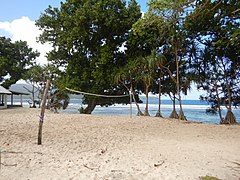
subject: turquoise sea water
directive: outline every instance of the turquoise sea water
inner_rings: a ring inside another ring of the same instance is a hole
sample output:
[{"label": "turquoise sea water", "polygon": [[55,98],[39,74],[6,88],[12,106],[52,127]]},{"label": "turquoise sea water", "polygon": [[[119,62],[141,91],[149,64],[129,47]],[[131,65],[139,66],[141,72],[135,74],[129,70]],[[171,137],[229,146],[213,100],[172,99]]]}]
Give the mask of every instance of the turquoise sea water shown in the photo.
[{"label": "turquoise sea water", "polygon": [[[183,107],[184,113],[188,120],[191,121],[203,122],[204,123],[219,124],[220,120],[218,115],[219,114],[215,115],[206,114],[206,109],[210,106],[205,102],[198,100],[183,100]],[[130,116],[130,106],[129,104],[127,105],[118,104],[107,107],[105,107],[97,106],[92,113],[93,114],[104,115],[115,115]],[[61,110],[61,112],[66,113],[79,113],[78,109],[82,106],[85,107],[85,105],[82,105],[81,100],[77,99],[72,99],[67,109],[65,110]],[[169,117],[172,111],[172,101],[170,100],[162,100],[161,108],[161,112],[164,117]],[[149,103],[149,112],[151,116],[155,116],[156,113],[158,109],[158,99],[156,98],[150,98]],[[240,124],[240,109],[233,109],[233,113],[234,113],[237,120]],[[133,116],[137,114],[137,109],[134,103],[132,105]],[[143,112],[144,112],[145,106],[145,102],[144,98],[140,98],[143,100],[143,104],[139,104],[142,111]],[[222,107],[222,113],[224,117],[226,113],[226,108]],[[179,108],[177,104],[177,111],[179,111]]]}]

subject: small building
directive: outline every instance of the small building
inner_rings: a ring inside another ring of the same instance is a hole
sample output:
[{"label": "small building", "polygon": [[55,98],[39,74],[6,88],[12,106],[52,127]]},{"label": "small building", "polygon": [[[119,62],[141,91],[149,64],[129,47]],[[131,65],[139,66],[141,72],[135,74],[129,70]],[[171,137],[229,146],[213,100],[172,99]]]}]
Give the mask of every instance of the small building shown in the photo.
[{"label": "small building", "polygon": [[12,93],[8,90],[1,86],[0,87],[0,109],[6,109],[7,107],[7,95],[11,95]]},{"label": "small building", "polygon": [[[24,95],[30,95],[27,93],[19,92],[10,90],[11,94],[11,99],[10,97],[11,101],[11,104],[7,106],[14,107],[23,107],[23,103],[22,100],[23,102],[22,97]],[[13,99],[15,98],[12,96],[16,95],[14,96],[20,96],[20,104],[14,104]]]}]

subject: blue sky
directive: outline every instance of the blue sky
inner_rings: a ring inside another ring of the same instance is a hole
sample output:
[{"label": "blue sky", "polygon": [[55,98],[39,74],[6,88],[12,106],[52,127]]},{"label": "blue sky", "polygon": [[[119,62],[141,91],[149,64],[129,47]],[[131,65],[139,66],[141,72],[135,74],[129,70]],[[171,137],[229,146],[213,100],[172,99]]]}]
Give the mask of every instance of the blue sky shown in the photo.
[{"label": "blue sky", "polygon": [[32,20],[37,20],[40,15],[40,13],[44,11],[48,6],[48,5],[55,6],[53,7],[59,6],[60,2],[60,0],[5,0],[1,2],[0,15],[0,21],[12,21],[16,19],[23,17],[21,16],[26,16],[30,18]]},{"label": "blue sky", "polygon": [[[41,13],[42,12],[50,5],[53,7],[59,7],[60,5],[61,0],[3,0],[1,1],[0,14],[0,22],[7,21],[12,21],[16,19],[23,17],[21,16],[25,16],[29,17],[30,20],[34,20],[38,19]],[[138,0],[137,2],[140,4],[141,8],[142,11],[145,12],[147,11],[146,2],[147,4],[148,0]]]}]

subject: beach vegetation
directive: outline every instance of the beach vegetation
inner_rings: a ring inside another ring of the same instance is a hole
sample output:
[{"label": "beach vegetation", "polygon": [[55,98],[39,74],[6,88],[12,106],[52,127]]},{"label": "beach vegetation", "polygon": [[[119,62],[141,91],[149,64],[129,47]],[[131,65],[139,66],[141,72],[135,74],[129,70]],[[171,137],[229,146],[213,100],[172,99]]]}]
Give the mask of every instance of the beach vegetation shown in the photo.
[{"label": "beach vegetation", "polygon": [[168,66],[162,66],[162,68],[165,68],[169,74],[171,79],[175,83],[176,87],[179,104],[180,106],[179,119],[183,120],[187,120],[184,114],[182,106],[182,101],[181,92],[183,87],[181,82],[183,82],[184,78],[183,74],[180,74],[180,70],[185,63],[186,58],[187,54],[186,51],[188,44],[188,40],[186,36],[186,32],[184,28],[184,25],[186,13],[191,4],[191,2],[187,0],[180,1],[176,1],[167,0],[161,1],[151,0],[148,4],[149,8],[148,12],[145,14],[144,18],[140,19],[134,29],[142,29],[142,27],[150,26],[151,27],[154,23],[157,34],[158,44],[154,47],[157,52],[162,55],[169,54],[173,57],[175,64],[175,69],[173,73]]},{"label": "beach vegetation", "polygon": [[137,114],[138,116],[142,116],[144,115],[141,110],[139,106],[139,97],[137,93],[139,92],[134,90],[136,81],[134,79],[134,71],[136,71],[135,65],[131,64],[128,64],[128,65],[121,69],[119,69],[119,71],[115,76],[115,81],[118,85],[120,82],[120,85],[124,86],[128,91],[130,95],[130,102],[134,102],[137,108]]},{"label": "beach vegetation", "polygon": [[[239,106],[240,85],[239,35],[239,1],[221,0],[214,1],[204,0],[164,0],[160,1],[150,0],[148,4],[148,11],[142,17],[139,6],[135,0],[127,1],[118,0],[102,1],[79,0],[73,1],[67,0],[58,8],[48,7],[36,22],[37,26],[43,31],[38,40],[43,43],[48,42],[53,45],[53,50],[48,53],[48,60],[57,68],[63,68],[57,81],[62,90],[67,87],[77,90],[96,94],[109,95],[129,94],[131,98],[107,98],[85,95],[83,103],[88,105],[81,109],[82,113],[90,114],[97,105],[108,106],[117,103],[128,103],[133,100],[137,106],[138,114],[149,116],[148,99],[148,93],[158,94],[159,101],[156,116],[161,117],[161,95],[168,95],[173,103],[173,111],[169,117],[187,121],[182,105],[182,94],[187,95],[193,82],[197,84],[198,89],[205,90],[207,94],[199,99],[209,102],[210,107],[206,112],[218,112],[221,124],[233,124],[237,122],[232,110],[234,106]],[[146,106],[143,114],[138,104],[138,95],[142,93],[146,94]],[[224,118],[221,110],[223,105],[228,111]],[[179,105],[179,114],[176,110],[177,100]]]},{"label": "beach vegetation", "polygon": [[70,100],[70,98],[67,92],[60,89],[54,89],[56,90],[52,91],[49,97],[49,100],[47,104],[47,109],[51,109],[52,110],[56,113],[58,113],[58,110],[62,108],[63,110],[67,108]]},{"label": "beach vegetation", "polygon": [[155,70],[154,57],[151,51],[156,47],[159,42],[157,36],[157,29],[155,28],[157,24],[152,24],[146,27],[141,20],[138,20],[133,26],[130,33],[128,40],[126,42],[127,48],[126,53],[128,61],[126,65],[126,69],[128,69],[134,82],[135,93],[140,94],[145,94],[146,98],[146,103],[144,113],[138,110],[138,115],[143,115],[150,116],[149,112],[148,101],[149,97],[147,92],[153,92],[153,89],[156,83],[155,79],[156,74]]},{"label": "beach vegetation", "polygon": [[36,58],[40,56],[39,52],[35,51],[30,47],[28,46],[27,42],[23,41],[20,41],[12,42],[10,38],[0,37],[0,83],[3,87],[8,88],[13,84],[15,84],[18,80],[22,79],[24,75],[29,69],[36,61]]},{"label": "beach vegetation", "polygon": [[156,69],[156,73],[158,74],[156,77],[156,85],[158,86],[157,89],[156,93],[158,94],[158,109],[156,114],[155,117],[159,117],[163,118],[161,111],[161,104],[162,88],[162,83],[164,76],[164,70],[163,66],[166,66],[167,61],[166,57],[162,54],[157,54],[157,51],[155,50],[154,49],[151,53],[152,59],[151,63],[152,67]]},{"label": "beach vegetation", "polygon": [[215,177],[211,176],[206,175],[208,176],[204,176],[200,177],[200,179],[198,180],[221,180]]},{"label": "beach vegetation", "polygon": [[69,96],[66,91],[65,88],[62,88],[58,81],[61,76],[61,71],[52,64],[42,65],[33,65],[26,73],[23,78],[29,85],[30,83],[30,88],[24,86],[24,87],[31,95],[30,100],[31,98],[32,103],[33,104],[29,107],[36,108],[37,103],[41,108],[43,93],[46,86],[46,81],[50,79],[50,86],[48,92],[47,100],[47,104],[46,108],[54,110],[54,112],[58,112],[56,111],[61,108],[66,109],[69,103]]},{"label": "beach vegetation", "polygon": [[[239,20],[240,16],[237,9],[239,9],[240,5],[238,1],[226,1],[219,0],[215,1],[198,1],[196,10],[188,20],[188,28],[189,36],[198,43],[198,51],[195,51],[195,57],[192,61],[193,70],[194,74],[201,78],[196,79],[199,88],[204,90],[208,93],[200,99],[208,101],[213,109],[217,111],[219,115],[221,124],[236,124],[236,119],[232,111],[232,107],[236,98],[239,94],[240,63],[239,38],[240,35],[239,30],[240,22]],[[228,110],[225,119],[222,115],[221,106],[223,106]]]},{"label": "beach vegetation", "polygon": [[[38,65],[34,65],[27,71],[23,78],[30,86],[31,88],[26,87],[28,86],[23,86],[31,95],[30,100],[31,98],[32,103],[31,108],[36,108],[36,104],[39,104],[39,107],[41,103],[39,103],[41,98],[42,92],[41,94],[42,86],[41,88],[42,83],[39,83],[45,81],[42,79],[43,75],[43,71],[44,71],[42,66]],[[38,94],[38,101],[37,99],[36,94]]]},{"label": "beach vegetation", "polygon": [[[62,4],[60,8],[56,8],[48,7],[36,22],[36,24],[43,32],[38,39],[42,42],[49,42],[53,45],[53,49],[48,55],[48,59],[58,67],[64,67],[64,74],[61,80],[62,84],[66,87],[91,93],[107,95],[116,95],[126,93],[126,89],[120,88],[114,84],[114,76],[119,69],[126,65],[127,61],[124,51],[127,39],[132,26],[141,16],[140,8],[135,0],[128,1],[128,5],[125,1],[119,0],[100,1],[98,0],[80,0],[72,1],[68,0]],[[96,105],[107,106],[112,104],[127,101],[123,98],[107,99],[103,100],[103,98],[94,96],[84,96],[84,103],[88,105],[83,112],[89,114],[95,109]]]},{"label": "beach vegetation", "polygon": [[150,54],[149,56],[141,57],[137,58],[135,63],[135,67],[138,68],[137,81],[141,81],[143,83],[143,87],[146,98],[145,108],[144,115],[145,116],[150,116],[149,112],[148,103],[149,98],[148,97],[149,91],[150,93],[149,89],[153,81],[153,70],[151,61],[152,61],[153,58]]}]

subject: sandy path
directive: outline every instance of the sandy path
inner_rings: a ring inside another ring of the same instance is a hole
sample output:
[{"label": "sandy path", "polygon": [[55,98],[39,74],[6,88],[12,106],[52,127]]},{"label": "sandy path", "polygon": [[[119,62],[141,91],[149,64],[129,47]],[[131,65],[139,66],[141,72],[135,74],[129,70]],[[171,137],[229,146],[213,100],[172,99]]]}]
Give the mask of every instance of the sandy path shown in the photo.
[{"label": "sandy path", "polygon": [[199,179],[199,176],[209,175],[228,180],[236,180],[240,179],[240,125],[233,126],[187,123],[179,122],[176,120],[168,120],[156,118],[137,117],[131,118],[126,117],[104,116],[96,116],[73,114],[55,114],[47,111],[43,127],[43,145],[37,145],[38,120],[40,109],[17,108],[19,109],[9,109],[0,111],[0,146],[2,153],[2,162],[0,175],[0,179],[29,179],[33,180],[42,179],[131,179],[155,179],[172,180],[179,179],[183,180],[190,179]]}]

